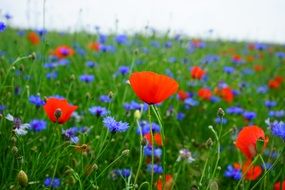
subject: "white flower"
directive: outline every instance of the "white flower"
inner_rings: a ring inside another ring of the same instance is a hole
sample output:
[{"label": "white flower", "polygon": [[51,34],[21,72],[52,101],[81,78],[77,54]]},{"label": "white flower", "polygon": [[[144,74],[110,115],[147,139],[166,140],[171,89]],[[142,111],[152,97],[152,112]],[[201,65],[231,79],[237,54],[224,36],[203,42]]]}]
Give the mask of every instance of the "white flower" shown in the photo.
[{"label": "white flower", "polygon": [[182,160],[187,160],[188,163],[191,163],[196,160],[192,157],[192,156],[191,152],[187,149],[182,149],[179,151],[179,155],[176,161],[178,162]]},{"label": "white flower", "polygon": [[21,136],[22,135],[26,135],[28,133],[28,129],[30,129],[30,124],[27,123],[23,124],[22,124],[20,119],[18,118],[16,118],[10,114],[8,114],[5,118],[10,121],[12,121],[14,125],[13,127],[16,134]]}]

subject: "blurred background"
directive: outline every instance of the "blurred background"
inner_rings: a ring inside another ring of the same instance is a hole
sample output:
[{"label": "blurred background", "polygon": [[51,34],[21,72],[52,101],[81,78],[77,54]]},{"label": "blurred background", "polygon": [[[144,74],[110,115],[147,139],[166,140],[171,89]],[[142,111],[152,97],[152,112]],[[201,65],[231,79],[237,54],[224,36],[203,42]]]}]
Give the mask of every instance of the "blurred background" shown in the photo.
[{"label": "blurred background", "polygon": [[23,28],[42,29],[73,32],[80,31],[96,32],[99,28],[101,32],[110,32],[131,34],[137,32],[144,32],[146,28],[151,28],[163,32],[186,34],[192,37],[216,39],[258,41],[262,42],[285,43],[285,0],[0,0],[1,21],[6,19],[7,24],[14,27]]}]

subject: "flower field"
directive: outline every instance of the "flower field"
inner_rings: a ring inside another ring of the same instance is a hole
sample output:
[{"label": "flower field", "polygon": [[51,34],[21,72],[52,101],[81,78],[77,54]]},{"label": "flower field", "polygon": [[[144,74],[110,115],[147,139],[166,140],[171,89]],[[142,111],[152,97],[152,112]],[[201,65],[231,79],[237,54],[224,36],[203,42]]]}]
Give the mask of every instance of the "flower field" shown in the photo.
[{"label": "flower field", "polygon": [[0,36],[0,171],[1,175],[0,184],[1,189],[74,189],[78,190],[99,189],[126,189],[188,190],[203,189],[207,190],[268,189],[280,190],[285,189],[285,126],[283,122],[285,118],[285,45],[250,42],[229,42],[231,41],[193,39],[183,35],[170,35],[147,28],[138,34],[105,34],[97,30],[97,34],[79,33],[66,33],[41,30],[36,31],[12,29],[1,23]]}]

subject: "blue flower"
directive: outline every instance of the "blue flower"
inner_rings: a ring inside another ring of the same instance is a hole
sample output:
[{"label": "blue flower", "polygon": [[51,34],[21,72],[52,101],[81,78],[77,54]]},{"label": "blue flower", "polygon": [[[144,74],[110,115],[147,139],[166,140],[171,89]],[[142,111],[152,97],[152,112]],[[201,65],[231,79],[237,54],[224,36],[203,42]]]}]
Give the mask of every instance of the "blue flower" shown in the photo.
[{"label": "blue flower", "polygon": [[225,66],[224,68],[224,72],[228,74],[232,74],[235,70],[234,68],[229,66]]},{"label": "blue flower", "polygon": [[139,110],[143,109],[145,112],[148,108],[148,107],[146,103],[142,104],[135,102],[137,101],[132,101],[129,103],[125,103],[124,105],[124,109],[127,111],[135,110]]},{"label": "blue flower", "polygon": [[280,121],[281,122],[275,121],[272,123],[270,123],[272,134],[273,132],[273,135],[280,137],[285,141],[285,126],[284,122]]},{"label": "blue flower", "polygon": [[243,113],[244,111],[242,108],[238,107],[230,107],[226,109],[226,111],[228,114],[232,114],[239,115]]},{"label": "blue flower", "polygon": [[110,96],[106,95],[101,95],[100,97],[100,101],[104,103],[110,103],[112,100]]},{"label": "blue flower", "polygon": [[150,133],[150,127],[152,127],[152,132],[154,133],[158,132],[156,133],[160,132],[160,126],[157,124],[153,122],[151,126],[150,125],[147,121],[142,121],[139,123],[139,127],[137,129],[137,134],[140,134],[140,129],[141,127],[142,135],[148,134],[146,133]]},{"label": "blue flower", "polygon": [[30,123],[30,129],[31,129],[36,132],[39,132],[45,129],[46,129],[46,125],[47,125],[46,121],[42,120],[34,119],[36,120],[32,120]]},{"label": "blue flower", "polygon": [[249,121],[250,121],[255,118],[256,118],[256,113],[254,112],[245,111],[243,114],[243,117]]},{"label": "blue flower", "polygon": [[119,44],[127,44],[128,40],[128,37],[126,35],[122,34],[121,35],[117,35],[116,38],[116,42]]},{"label": "blue flower", "polygon": [[85,74],[80,76],[80,80],[84,82],[89,83],[94,81],[94,75],[89,75]]},{"label": "blue flower", "polygon": [[122,74],[123,75],[125,75],[129,73],[129,67],[127,66],[120,66],[118,70],[118,72]]},{"label": "blue flower", "polygon": [[[147,156],[152,156],[152,146],[150,145],[146,145],[146,147],[145,145],[143,149],[144,151],[144,155]],[[154,148],[154,156],[160,158],[162,154],[162,149],[158,148]]]},{"label": "blue flower", "polygon": [[107,35],[101,34],[99,36],[99,43],[104,44],[107,40],[108,36],[107,38]]},{"label": "blue flower", "polygon": [[172,42],[171,41],[167,41],[165,44],[165,48],[171,48],[172,46]]},{"label": "blue flower", "polygon": [[94,106],[89,108],[89,112],[93,115],[98,116],[96,117],[101,117],[107,115],[109,111],[104,107],[98,106]]},{"label": "blue flower", "polygon": [[92,61],[87,61],[86,64],[87,67],[92,68],[96,66],[96,63]]},{"label": "blue flower", "polygon": [[125,122],[120,122],[122,121],[117,122],[113,117],[109,116],[103,119],[103,123],[106,128],[111,132],[113,133],[118,132],[122,132],[126,131],[129,127],[129,124]]},{"label": "blue flower", "polygon": [[117,169],[112,171],[113,177],[114,178],[118,177],[116,176],[121,176],[125,178],[128,178],[131,174],[131,170],[126,168],[122,168],[124,169]]},{"label": "blue flower", "polygon": [[198,101],[195,100],[191,98],[188,98],[184,100],[184,102],[186,106],[191,106],[189,107],[193,106],[197,106],[199,104]]},{"label": "blue flower", "polygon": [[280,118],[285,116],[285,111],[283,110],[278,110],[276,111],[271,111],[269,112],[269,116],[272,117]]},{"label": "blue flower", "polygon": [[0,21],[0,32],[4,31],[6,28],[6,27],[5,23],[4,23]]},{"label": "blue flower", "polygon": [[163,173],[163,169],[161,165],[155,164],[151,165],[153,164],[148,164],[147,167],[147,171],[151,173],[153,169],[153,172],[159,174]]},{"label": "blue flower", "polygon": [[180,121],[184,119],[185,118],[185,114],[182,112],[178,112],[176,117],[178,121],[179,120]]},{"label": "blue flower", "polygon": [[265,94],[268,90],[268,87],[266,86],[261,86],[257,88],[257,92],[261,94]]},{"label": "blue flower", "polygon": [[267,100],[265,101],[265,105],[267,108],[271,108],[276,106],[278,104],[274,101]]},{"label": "blue flower", "polygon": [[233,165],[228,165],[226,170],[224,174],[225,177],[231,178],[235,180],[240,180],[242,176],[242,173],[240,169],[237,169],[232,166]]},{"label": "blue flower", "polygon": [[3,114],[3,112],[6,108],[6,106],[2,105],[0,105],[0,114]]},{"label": "blue flower", "polygon": [[41,97],[37,95],[31,95],[29,98],[30,103],[31,103],[37,106],[38,107],[43,106],[45,103],[45,101],[41,99]]},{"label": "blue flower", "polygon": [[47,73],[46,76],[47,79],[56,79],[58,75],[58,73],[56,72],[49,72],[51,73]]},{"label": "blue flower", "polygon": [[49,177],[44,180],[44,185],[45,187],[54,188],[59,188],[61,183],[59,178],[53,178]]},{"label": "blue flower", "polygon": [[275,54],[278,58],[283,59],[281,58],[285,58],[285,52],[276,52]]},{"label": "blue flower", "polygon": [[226,118],[220,119],[222,118],[218,117],[216,119],[215,117],[215,122],[218,124],[226,124],[228,122]]},{"label": "blue flower", "polygon": [[177,58],[175,57],[169,57],[168,60],[169,63],[175,63],[177,60]]},{"label": "blue flower", "polygon": [[214,62],[216,62],[220,60],[220,57],[217,55],[207,55],[203,57],[201,61],[201,64],[208,64]]}]

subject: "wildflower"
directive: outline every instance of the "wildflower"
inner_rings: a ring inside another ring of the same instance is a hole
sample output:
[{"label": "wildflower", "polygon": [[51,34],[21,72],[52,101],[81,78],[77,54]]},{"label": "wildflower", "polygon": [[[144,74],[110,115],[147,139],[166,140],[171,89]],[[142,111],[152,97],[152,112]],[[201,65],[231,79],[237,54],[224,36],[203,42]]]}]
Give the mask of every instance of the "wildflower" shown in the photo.
[{"label": "wildflower", "polygon": [[22,170],[20,170],[17,176],[17,179],[21,187],[26,187],[28,184],[28,177],[26,173]]},{"label": "wildflower", "polygon": [[192,153],[187,149],[182,149],[179,151],[179,155],[176,161],[178,161],[178,162],[182,160],[185,160],[189,163],[191,163],[196,160],[192,157]]},{"label": "wildflower", "polygon": [[229,178],[233,178],[235,180],[240,180],[242,176],[242,172],[240,168],[239,167],[235,167],[235,164],[234,166],[230,165],[228,165],[226,171],[224,172],[224,176]]},{"label": "wildflower", "polygon": [[[274,190],[280,190],[281,189],[281,190],[285,190],[285,180],[283,181],[282,184],[281,183],[280,181],[279,182],[277,182],[274,184]],[[281,186],[281,185],[283,185]],[[282,188],[281,187],[282,187]]]},{"label": "wildflower", "polygon": [[0,105],[0,114],[3,114],[3,112],[6,108],[6,106],[2,105]]},{"label": "wildflower", "polygon": [[48,188],[48,187],[51,188],[59,188],[61,183],[59,178],[53,178],[49,177],[45,179],[44,182],[44,186]]},{"label": "wildflower", "polygon": [[197,80],[203,79],[201,78],[205,75],[205,71],[198,66],[193,66],[191,69],[191,75],[192,79],[199,79]]},{"label": "wildflower", "polygon": [[3,32],[6,28],[6,27],[5,23],[0,21],[0,32]]},{"label": "wildflower", "polygon": [[175,80],[167,76],[158,74],[153,72],[145,71],[141,72],[135,72],[131,74],[130,78],[130,82],[131,86],[135,93],[140,99],[148,104],[157,104],[162,102],[172,95],[177,91],[179,85],[178,84]]},{"label": "wildflower", "polygon": [[[257,179],[262,173],[262,168],[259,166],[254,166],[252,165],[251,160],[249,160],[242,166],[242,171],[244,176],[245,174],[245,179],[252,181]],[[250,166],[251,164],[252,166]]]},{"label": "wildflower", "polygon": [[261,94],[265,94],[268,90],[268,87],[266,86],[260,86],[257,88],[257,92]]},{"label": "wildflower", "polygon": [[124,178],[128,178],[131,174],[131,170],[127,168],[122,168],[124,169],[116,169],[111,171],[111,175],[113,179],[115,179],[119,176],[123,177]]},{"label": "wildflower", "polygon": [[50,97],[52,98],[48,98],[46,104],[44,105],[44,109],[47,115],[52,122],[56,122],[60,124],[62,124],[68,121],[71,115],[77,108],[77,106],[75,106],[68,104],[67,100],[66,100],[62,98],[58,98]]},{"label": "wildflower", "polygon": [[129,124],[125,122],[120,122],[122,121],[117,122],[113,117],[108,116],[103,119],[103,123],[104,125],[109,131],[113,133],[118,132],[122,132],[126,131],[129,127]]},{"label": "wildflower", "polygon": [[75,51],[73,49],[66,45],[60,45],[62,46],[58,46],[53,52],[53,55],[57,57],[59,59],[61,59],[74,55]]},{"label": "wildflower", "polygon": [[232,74],[235,70],[233,67],[225,66],[224,68],[224,72],[228,74]]},{"label": "wildflower", "polygon": [[148,108],[147,104],[140,104],[135,101],[131,101],[130,103],[126,103],[124,104],[124,108],[126,111],[137,110],[142,110],[146,111]]},{"label": "wildflower", "polygon": [[273,123],[269,123],[269,124],[271,128],[272,134],[281,138],[285,141],[285,123],[283,121],[277,122],[279,121],[274,121]]},{"label": "wildflower", "polygon": [[230,103],[232,102],[234,98],[234,94],[232,90],[232,89],[229,88],[229,87],[225,87],[221,89],[219,93],[220,95],[226,102]]},{"label": "wildflower", "polygon": [[100,101],[104,103],[110,103],[112,100],[110,96],[108,95],[101,95],[100,97]]},{"label": "wildflower", "polygon": [[155,164],[151,165],[153,164],[148,164],[147,166],[147,170],[148,172],[152,172],[153,171],[155,173],[159,174],[163,173],[163,169],[161,165]]},{"label": "wildflower", "polygon": [[[155,144],[159,146],[162,146],[162,139],[160,134],[159,133],[155,133],[153,136]],[[144,137],[151,146],[153,144],[151,135],[152,134],[148,133],[144,135]]]},{"label": "wildflower", "polygon": [[183,101],[188,98],[189,98],[190,95],[186,92],[182,90],[179,90],[178,92],[178,96],[179,100]]},{"label": "wildflower", "polygon": [[199,88],[198,95],[202,100],[210,100],[212,95],[211,91],[209,90],[211,89],[205,88],[201,88],[200,90]]},{"label": "wildflower", "polygon": [[122,74],[123,75],[125,75],[129,73],[129,67],[127,66],[120,66],[118,72]]},{"label": "wildflower", "polygon": [[49,72],[51,73],[47,73],[46,76],[47,79],[56,79],[58,75],[58,73],[56,72]]},{"label": "wildflower", "polygon": [[184,100],[184,102],[187,107],[190,106],[190,107],[197,106],[199,104],[198,101],[197,101],[192,98],[188,98]]},{"label": "wildflower", "polygon": [[182,112],[178,112],[176,117],[178,121],[179,120],[180,121],[184,119],[185,118],[185,114]]},{"label": "wildflower", "polygon": [[34,121],[33,119],[30,123],[30,129],[36,132],[39,132],[45,129],[46,129],[46,121],[42,120],[35,119]]},{"label": "wildflower", "polygon": [[91,75],[85,74],[80,76],[80,80],[84,82],[89,83],[94,81],[94,75]]},{"label": "wildflower", "polygon": [[[174,182],[173,179],[172,175],[168,174],[165,175],[165,180],[163,181],[160,177],[156,183],[156,186],[157,190],[171,190]],[[165,184],[162,183],[166,182],[165,183]]]},{"label": "wildflower", "polygon": [[92,42],[88,44],[88,47],[90,50],[98,52],[100,49],[100,43],[96,42]]},{"label": "wildflower", "polygon": [[94,68],[96,65],[96,63],[92,61],[88,61],[85,63],[87,67],[92,68]]},{"label": "wildflower", "polygon": [[37,108],[44,105],[45,104],[44,100],[42,100],[40,96],[36,95],[31,95],[29,98],[30,103],[34,104],[34,106],[35,104]]},{"label": "wildflower", "polygon": [[29,32],[27,35],[27,38],[30,43],[34,45],[38,45],[40,42],[40,38],[37,33],[33,32]]},{"label": "wildflower", "polygon": [[109,111],[104,107],[98,106],[94,106],[89,108],[89,112],[93,115],[97,116],[98,117],[102,117],[108,114]]},{"label": "wildflower", "polygon": [[215,123],[220,124],[225,124],[229,121],[225,118],[217,117],[215,119]]},{"label": "wildflower", "polygon": [[254,119],[256,117],[256,113],[254,112],[250,112],[246,111],[243,113],[243,117],[247,120],[250,121]]},{"label": "wildflower", "polygon": [[79,132],[79,129],[77,127],[73,127],[65,130],[62,130],[62,134],[65,134],[63,135],[73,143],[76,144],[79,142],[79,138],[77,136]]},{"label": "wildflower", "polygon": [[256,156],[257,152],[256,144],[258,140],[263,140],[263,148],[264,150],[269,140],[269,138],[265,136],[264,132],[260,127],[256,126],[247,126],[243,128],[239,133],[236,140],[236,147],[250,160]]},{"label": "wildflower", "polygon": [[23,124],[22,123],[21,119],[19,118],[17,118],[13,116],[10,114],[8,114],[5,118],[10,121],[12,121],[14,125],[13,128],[13,129],[17,135],[26,135],[28,133],[28,129],[30,129],[30,124],[27,123]]},{"label": "wildflower", "polygon": [[118,35],[116,37],[116,42],[119,44],[127,44],[128,40],[128,37],[126,35],[122,34]]},{"label": "wildflower", "polygon": [[160,126],[156,123],[152,122],[151,124],[145,121],[141,121],[139,124],[139,127],[137,129],[137,134],[140,134],[140,129],[141,127],[142,134],[143,136],[147,134],[148,133],[150,133],[150,128],[152,128],[152,132],[155,133],[159,133],[160,131]]},{"label": "wildflower", "polygon": [[230,107],[226,109],[226,111],[228,114],[232,114],[239,115],[243,113],[244,111],[242,108],[233,106],[234,107]]},{"label": "wildflower", "polygon": [[152,148],[154,149],[153,152],[154,156],[158,158],[160,158],[162,154],[162,149],[160,148],[155,148],[150,145],[147,145],[143,147],[145,157],[146,156],[152,156]]}]

